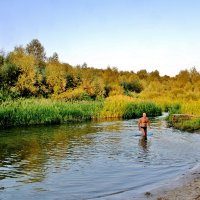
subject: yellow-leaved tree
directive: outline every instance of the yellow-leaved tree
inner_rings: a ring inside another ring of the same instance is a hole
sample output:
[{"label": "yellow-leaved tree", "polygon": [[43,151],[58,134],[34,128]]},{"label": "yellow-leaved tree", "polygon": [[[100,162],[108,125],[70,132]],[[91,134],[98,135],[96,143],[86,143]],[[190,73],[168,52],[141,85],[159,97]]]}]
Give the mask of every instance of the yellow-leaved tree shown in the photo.
[{"label": "yellow-leaved tree", "polygon": [[15,87],[11,88],[15,91],[17,91],[19,92],[24,96],[34,95],[37,91],[37,89],[34,84],[35,84],[36,80],[35,60],[32,55],[27,55],[22,47],[15,47],[14,51],[9,54],[9,62],[19,67],[21,74],[20,74]]},{"label": "yellow-leaved tree", "polygon": [[65,65],[63,65],[58,62],[48,62],[46,66],[46,79],[48,86],[52,93],[56,95],[57,94],[61,93],[65,91],[66,83],[66,69]]}]

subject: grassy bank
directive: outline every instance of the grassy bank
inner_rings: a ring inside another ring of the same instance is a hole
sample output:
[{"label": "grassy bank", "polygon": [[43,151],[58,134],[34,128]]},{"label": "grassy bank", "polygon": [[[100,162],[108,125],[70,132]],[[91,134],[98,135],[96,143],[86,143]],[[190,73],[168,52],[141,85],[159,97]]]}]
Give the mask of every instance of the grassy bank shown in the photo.
[{"label": "grassy bank", "polygon": [[185,121],[174,123],[173,122],[173,127],[180,130],[185,131],[193,132],[199,130],[200,130],[200,118],[196,119],[192,119]]},{"label": "grassy bank", "polygon": [[76,103],[69,102],[55,101],[48,99],[20,99],[16,101],[11,101],[5,102],[1,104],[0,111],[0,126],[5,127],[21,125],[49,124],[59,124],[64,122],[73,121],[82,121],[90,119],[94,117],[97,117],[103,105],[102,102],[80,102],[82,103],[74,102]]},{"label": "grassy bank", "polygon": [[101,117],[106,118],[116,118],[116,117],[128,119],[131,118],[136,118],[141,117],[142,113],[145,112],[147,113],[147,116],[158,116],[162,114],[162,109],[154,103],[147,101],[148,102],[141,100],[137,99],[126,96],[120,95],[116,95],[118,96],[112,96],[106,99],[104,106],[100,114]]},{"label": "grassy bank", "polygon": [[48,124],[58,124],[66,122],[72,122],[89,120],[95,118],[136,118],[141,116],[143,112],[146,112],[148,116],[156,116],[161,115],[161,108],[153,103],[149,102],[141,102],[133,98],[122,96],[115,96],[107,98],[105,101],[91,101],[69,102],[47,99],[19,99],[15,101],[7,101],[1,104],[0,111],[0,127],[5,127],[25,125]]},{"label": "grassy bank", "polygon": [[[169,108],[169,115],[167,119],[169,123],[169,125],[175,128],[180,130],[192,132],[198,130],[200,130],[200,106],[199,101],[190,101],[184,102],[186,101],[180,101],[179,103],[172,105]],[[174,114],[184,114],[179,116],[174,118]]]}]

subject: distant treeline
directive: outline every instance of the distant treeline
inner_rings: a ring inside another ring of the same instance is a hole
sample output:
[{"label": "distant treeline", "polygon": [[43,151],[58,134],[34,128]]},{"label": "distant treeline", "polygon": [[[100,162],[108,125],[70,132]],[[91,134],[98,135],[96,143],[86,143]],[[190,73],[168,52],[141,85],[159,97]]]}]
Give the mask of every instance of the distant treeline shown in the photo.
[{"label": "distant treeline", "polygon": [[21,97],[40,97],[69,100],[91,100],[102,99],[116,95],[125,95],[137,98],[145,99],[149,100],[156,99],[163,97],[172,100],[198,100],[200,97],[200,74],[194,66],[191,70],[184,70],[174,77],[166,76],[160,76],[159,72],[156,70],[149,73],[145,70],[141,70],[137,72],[131,71],[120,71],[115,67],[107,67],[107,69],[96,69],[92,67],[88,67],[86,63],[82,65],[72,66],[67,63],[60,63],[58,53],[53,53],[52,57],[46,57],[45,50],[39,40],[33,39],[30,43],[25,46],[16,46],[13,51],[6,53],[1,50],[0,57],[0,101]]}]

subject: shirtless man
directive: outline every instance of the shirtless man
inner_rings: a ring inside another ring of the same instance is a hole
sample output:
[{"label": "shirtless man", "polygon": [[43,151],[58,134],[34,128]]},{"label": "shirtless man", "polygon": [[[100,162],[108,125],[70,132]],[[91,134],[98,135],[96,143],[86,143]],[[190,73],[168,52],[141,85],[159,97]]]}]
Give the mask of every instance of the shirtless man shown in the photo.
[{"label": "shirtless man", "polygon": [[150,129],[150,120],[149,120],[147,116],[146,118],[146,113],[143,113],[143,117],[140,118],[138,122],[139,131],[140,129],[142,133],[142,137],[143,135],[146,139],[147,137],[147,125],[148,125]]}]

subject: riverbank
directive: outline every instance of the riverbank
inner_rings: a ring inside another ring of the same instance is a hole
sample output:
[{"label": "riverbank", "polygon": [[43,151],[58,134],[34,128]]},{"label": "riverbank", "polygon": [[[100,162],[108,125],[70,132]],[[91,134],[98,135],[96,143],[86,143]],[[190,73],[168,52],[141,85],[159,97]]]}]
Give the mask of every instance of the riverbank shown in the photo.
[{"label": "riverbank", "polygon": [[182,131],[194,132],[195,131],[200,130],[200,116],[188,114],[171,114],[168,118],[169,125],[173,127]]},{"label": "riverbank", "polygon": [[195,172],[190,175],[190,177],[187,176],[182,179],[181,182],[181,183],[172,189],[164,189],[163,191],[151,198],[149,199],[156,200],[200,200],[200,170],[199,172]]},{"label": "riverbank", "polygon": [[29,125],[50,124],[59,124],[67,122],[72,122],[83,121],[102,118],[122,118],[126,119],[133,118],[137,118],[141,116],[143,112],[146,112],[148,116],[158,116],[162,114],[162,108],[151,102],[137,101],[133,98],[122,96],[114,96],[101,101],[65,101],[49,99],[39,99],[35,98],[25,99],[19,99],[10,101],[6,101],[1,104],[0,111],[0,127],[25,126]]}]

